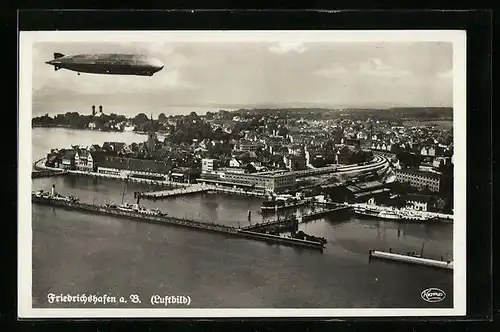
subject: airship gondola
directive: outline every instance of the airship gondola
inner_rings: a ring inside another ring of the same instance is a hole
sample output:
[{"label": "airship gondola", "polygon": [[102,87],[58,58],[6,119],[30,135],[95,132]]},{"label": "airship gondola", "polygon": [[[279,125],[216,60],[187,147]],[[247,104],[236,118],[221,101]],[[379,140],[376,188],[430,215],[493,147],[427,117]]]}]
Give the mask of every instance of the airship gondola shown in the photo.
[{"label": "airship gondola", "polygon": [[127,75],[150,76],[164,68],[164,65],[160,60],[143,55],[137,54],[89,54],[67,55],[59,53],[54,53],[54,59],[45,63],[54,66],[55,71],[62,69],[66,69],[80,73],[106,74],[117,75]]}]

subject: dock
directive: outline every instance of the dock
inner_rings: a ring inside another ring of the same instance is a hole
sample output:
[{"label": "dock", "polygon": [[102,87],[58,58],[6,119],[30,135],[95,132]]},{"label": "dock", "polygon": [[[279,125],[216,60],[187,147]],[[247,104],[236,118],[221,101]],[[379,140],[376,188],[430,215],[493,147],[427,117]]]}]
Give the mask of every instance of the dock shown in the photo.
[{"label": "dock", "polygon": [[266,222],[258,223],[242,227],[241,229],[245,231],[260,232],[265,232],[274,228],[286,229],[287,228],[296,229],[298,224],[298,219],[293,217],[289,218],[285,218],[281,219],[273,220]]},{"label": "dock", "polygon": [[165,215],[150,215],[132,211],[123,211],[93,204],[43,198],[32,195],[32,203],[51,206],[68,210],[125,218],[140,221],[159,224],[179,226],[193,229],[213,232],[228,236],[250,239],[270,243],[318,250],[323,251],[323,244],[318,242],[309,241],[250,231],[225,225],[183,218],[179,218]]},{"label": "dock", "polygon": [[214,192],[219,193],[233,194],[245,196],[258,197],[263,198],[268,196],[263,192],[252,191],[241,189],[202,184],[191,184],[180,188],[150,192],[141,192],[137,194],[139,197],[149,199],[156,199],[172,197],[185,195],[192,194],[209,192],[210,193]]},{"label": "dock", "polygon": [[445,269],[449,270],[453,270],[453,262],[451,262],[436,260],[414,256],[395,253],[374,250],[370,250],[369,255],[370,259],[375,258],[396,261],[405,263],[416,264],[418,265]]},{"label": "dock", "polygon": [[183,195],[199,193],[206,192],[211,190],[211,188],[207,186],[194,184],[194,185],[187,187],[178,188],[166,190],[150,192],[144,192],[138,193],[138,196],[142,198],[152,198],[152,199],[172,197]]},{"label": "dock", "polygon": [[314,211],[307,214],[303,214],[299,216],[293,216],[286,218],[273,220],[266,222],[249,225],[242,228],[243,230],[252,231],[267,231],[273,228],[294,228],[300,223],[312,220],[315,220],[331,214],[344,211],[347,211],[351,208],[347,205],[333,203],[329,203],[329,208],[319,211]]},{"label": "dock", "polygon": [[282,244],[287,245],[291,239],[295,243],[300,244],[300,246],[308,247],[309,248],[319,250],[323,250],[323,246],[316,242],[299,239],[284,237],[276,235],[255,232],[249,231],[241,230],[237,233],[244,237],[251,239],[261,240],[270,243]]},{"label": "dock", "polygon": [[299,222],[303,222],[313,220],[319,219],[331,214],[340,212],[349,211],[350,209],[351,208],[347,205],[334,203],[328,203],[328,208],[321,211],[314,211],[310,213],[306,214],[303,215],[299,217]]}]

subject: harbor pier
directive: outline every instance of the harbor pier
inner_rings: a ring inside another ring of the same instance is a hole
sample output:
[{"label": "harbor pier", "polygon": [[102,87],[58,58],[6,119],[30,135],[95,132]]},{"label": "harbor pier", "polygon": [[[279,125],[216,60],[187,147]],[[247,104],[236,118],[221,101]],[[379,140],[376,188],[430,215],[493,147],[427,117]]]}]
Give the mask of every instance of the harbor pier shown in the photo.
[{"label": "harbor pier", "polygon": [[194,185],[187,187],[176,188],[168,190],[157,191],[151,192],[142,192],[135,194],[141,198],[147,198],[154,199],[172,197],[190,194],[202,193],[211,190],[211,188],[207,186],[194,184]]},{"label": "harbor pier", "polygon": [[373,250],[369,250],[369,259],[375,258],[389,260],[406,263],[414,264],[431,267],[440,268],[449,270],[453,270],[453,261],[449,262],[441,260],[435,260],[414,255],[407,254],[403,254]]},{"label": "harbor pier", "polygon": [[104,206],[61,199],[57,200],[45,197],[39,197],[35,194],[32,194],[32,202],[36,204],[48,205],[69,210],[112,216],[159,224],[180,226],[188,228],[213,232],[229,236],[244,238],[290,246],[300,247],[319,250],[323,250],[323,243],[268,234],[249,231],[244,229],[219,224],[206,222],[184,218],[180,218],[164,215],[158,215],[144,214],[138,211],[124,211]]},{"label": "harbor pier", "polygon": [[241,229],[249,231],[254,231],[263,232],[270,231],[278,229],[296,229],[298,224],[307,221],[319,219],[325,216],[340,212],[348,211],[350,207],[346,205],[334,203],[330,203],[328,209],[324,209],[319,211],[312,211],[309,213],[303,214],[299,216],[294,215],[290,217],[281,219],[277,219],[262,223],[258,223],[251,225],[246,226]]}]

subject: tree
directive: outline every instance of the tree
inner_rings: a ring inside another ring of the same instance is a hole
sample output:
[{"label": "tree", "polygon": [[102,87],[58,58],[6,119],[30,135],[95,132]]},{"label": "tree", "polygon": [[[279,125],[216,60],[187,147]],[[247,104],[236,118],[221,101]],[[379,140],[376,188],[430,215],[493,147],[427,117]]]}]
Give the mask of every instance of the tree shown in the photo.
[{"label": "tree", "polygon": [[166,116],[164,113],[160,113],[159,117],[158,115],[158,120],[161,122],[166,122],[168,118]]},{"label": "tree", "polygon": [[256,168],[251,164],[250,163],[246,165],[246,169],[248,173],[253,173],[257,172]]},{"label": "tree", "polygon": [[142,113],[141,113],[137,115],[133,118],[133,124],[137,126],[139,126],[143,125],[149,121],[149,120],[146,114]]}]

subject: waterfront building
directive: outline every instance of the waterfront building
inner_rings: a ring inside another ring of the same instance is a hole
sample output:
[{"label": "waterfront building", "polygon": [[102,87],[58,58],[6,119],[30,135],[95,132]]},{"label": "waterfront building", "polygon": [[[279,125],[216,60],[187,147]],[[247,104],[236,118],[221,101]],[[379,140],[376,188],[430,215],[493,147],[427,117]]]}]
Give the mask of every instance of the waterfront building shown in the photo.
[{"label": "waterfront building", "polygon": [[75,159],[75,166],[76,170],[85,171],[91,172],[94,171],[94,164],[92,155],[89,150],[85,149],[80,149],[78,150],[77,150],[74,157]]},{"label": "waterfront building", "polygon": [[196,175],[197,175],[192,168],[186,167],[177,167],[179,168],[172,169],[172,170],[169,175],[169,180],[173,182],[186,183],[194,183],[196,179]]},{"label": "waterfront building", "polygon": [[422,211],[428,211],[428,208],[429,200],[428,196],[420,195],[410,195],[408,194],[405,200],[406,206],[408,208],[413,210]]},{"label": "waterfront building", "polygon": [[75,168],[75,159],[76,151],[74,150],[68,150],[64,152],[61,163],[61,168],[68,170],[74,170]]},{"label": "waterfront building", "polygon": [[202,159],[202,173],[212,173],[214,170],[214,159]]},{"label": "waterfront building", "polygon": [[442,211],[445,204],[443,198],[432,195],[428,195],[418,194],[410,193],[412,194],[406,194],[404,198],[405,203],[407,208],[415,210],[423,211],[438,212]]},{"label": "waterfront building", "polygon": [[245,174],[232,172],[220,172],[215,176],[206,176],[204,175],[197,181],[206,184],[212,184],[237,188],[238,187],[242,187],[251,188],[257,191],[263,191],[269,193],[278,193],[295,189],[296,187],[296,175],[291,172],[276,171],[272,172],[265,172],[249,174]]},{"label": "waterfront building", "polygon": [[45,161],[45,166],[59,168],[61,163],[61,156],[58,154],[60,153],[52,152],[47,154],[46,163]]},{"label": "waterfront building", "polygon": [[435,192],[439,192],[441,179],[440,175],[436,173],[429,172],[413,169],[406,169],[395,170],[396,176],[396,181],[400,182],[407,183],[414,187],[424,189],[422,188],[428,187],[431,191]]},{"label": "waterfront building", "polygon": [[133,177],[151,179],[164,180],[171,169],[171,166],[164,162],[160,161],[141,159],[127,158],[123,157],[105,156],[104,158],[97,167],[97,172],[103,174],[117,175],[124,177]]},{"label": "waterfront building", "polygon": [[374,200],[378,201],[387,199],[389,197],[390,189],[388,188],[382,183],[378,181],[369,181],[367,182],[360,182],[346,186],[345,195],[344,200],[348,202],[360,202],[365,203],[370,200]]}]

